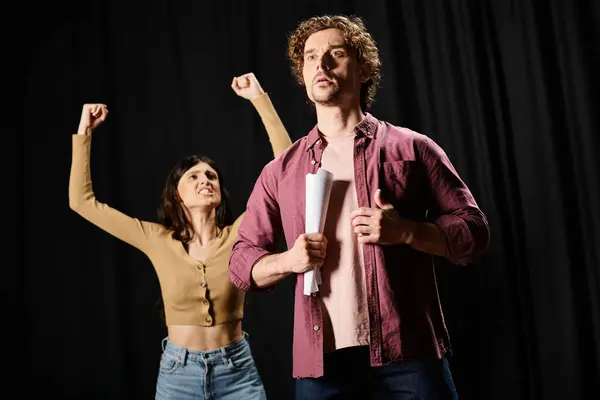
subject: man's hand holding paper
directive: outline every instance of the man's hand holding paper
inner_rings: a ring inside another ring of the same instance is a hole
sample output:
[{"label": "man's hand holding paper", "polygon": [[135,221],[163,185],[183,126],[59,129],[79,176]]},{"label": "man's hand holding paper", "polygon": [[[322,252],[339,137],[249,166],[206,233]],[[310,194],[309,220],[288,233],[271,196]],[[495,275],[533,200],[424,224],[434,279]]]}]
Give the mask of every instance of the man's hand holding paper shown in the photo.
[{"label": "man's hand holding paper", "polygon": [[316,232],[318,233],[308,233],[300,235],[296,240],[293,247],[285,253],[285,264],[287,267],[289,272],[298,273],[302,273],[322,266],[326,254],[327,240],[323,234]]}]

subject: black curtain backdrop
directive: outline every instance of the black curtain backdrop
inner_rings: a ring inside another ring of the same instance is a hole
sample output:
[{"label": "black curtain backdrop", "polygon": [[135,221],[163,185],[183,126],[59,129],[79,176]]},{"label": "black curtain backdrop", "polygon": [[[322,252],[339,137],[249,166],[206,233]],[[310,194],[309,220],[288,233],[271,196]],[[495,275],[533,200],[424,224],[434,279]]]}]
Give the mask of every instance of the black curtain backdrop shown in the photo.
[{"label": "black curtain backdrop", "polygon": [[[2,301],[3,393],[21,393],[10,398],[56,397],[63,399],[153,399],[164,328],[158,309],[159,285],[150,261],[141,253],[90,224],[68,208],[68,187],[72,135],[76,131],[83,102],[105,102],[111,110],[107,121],[93,136],[92,177],[98,199],[130,215],[153,221],[164,181],[171,166],[184,154],[204,153],[218,161],[228,181],[236,215],[242,212],[257,176],[273,155],[262,123],[250,103],[236,96],[230,88],[232,77],[252,70],[268,93],[294,141],[307,133],[317,120],[302,91],[292,78],[286,55],[286,36],[300,20],[319,13],[360,14],[379,44],[383,65],[383,82],[372,110],[375,117],[425,133],[442,145],[489,218],[493,238],[487,255],[466,268],[437,261],[440,291],[454,351],[450,360],[460,399],[600,399],[600,182],[598,100],[600,1],[469,0],[337,1],[212,1],[107,1],[59,2],[6,4],[2,16],[3,65],[2,156],[2,217],[7,227],[3,249]],[[270,399],[293,399],[291,356],[294,281],[287,279],[271,295],[248,295],[244,326]]]}]

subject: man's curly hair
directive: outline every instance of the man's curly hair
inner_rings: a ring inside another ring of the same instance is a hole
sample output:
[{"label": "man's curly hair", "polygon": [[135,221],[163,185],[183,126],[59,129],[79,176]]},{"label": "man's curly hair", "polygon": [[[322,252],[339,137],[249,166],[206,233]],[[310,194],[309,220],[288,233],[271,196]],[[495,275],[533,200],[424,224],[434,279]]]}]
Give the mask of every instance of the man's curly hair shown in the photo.
[{"label": "man's curly hair", "polygon": [[291,33],[288,39],[288,56],[291,61],[291,69],[298,82],[303,86],[305,85],[303,78],[304,50],[306,41],[313,33],[323,30],[334,28],[343,32],[347,44],[358,50],[358,62],[364,64],[370,72],[370,79],[361,85],[360,102],[362,111],[368,110],[374,101],[377,87],[381,79],[381,63],[376,42],[366,28],[362,18],[355,16],[331,15],[313,17],[301,22],[295,31]]}]

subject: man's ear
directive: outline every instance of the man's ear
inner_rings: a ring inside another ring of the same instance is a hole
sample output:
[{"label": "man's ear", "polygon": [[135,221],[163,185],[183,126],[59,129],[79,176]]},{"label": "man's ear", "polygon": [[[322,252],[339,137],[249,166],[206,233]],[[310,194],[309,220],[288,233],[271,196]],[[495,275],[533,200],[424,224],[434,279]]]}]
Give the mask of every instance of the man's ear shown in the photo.
[{"label": "man's ear", "polygon": [[360,72],[359,79],[361,84],[365,83],[370,80],[372,72],[370,67],[365,63],[361,61],[360,66]]}]

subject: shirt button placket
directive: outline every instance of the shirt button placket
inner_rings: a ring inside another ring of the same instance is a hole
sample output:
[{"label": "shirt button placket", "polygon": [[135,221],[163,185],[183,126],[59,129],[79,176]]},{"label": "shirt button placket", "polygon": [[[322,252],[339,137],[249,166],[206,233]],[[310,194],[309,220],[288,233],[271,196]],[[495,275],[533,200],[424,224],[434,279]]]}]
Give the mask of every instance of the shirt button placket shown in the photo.
[{"label": "shirt button placket", "polygon": [[198,261],[197,267],[201,273],[201,278],[200,287],[204,289],[208,287],[207,286],[205,271],[205,267],[203,263],[199,262]]},{"label": "shirt button placket", "polygon": [[[198,262],[197,267],[198,268],[200,272],[201,278],[200,286],[202,289],[207,289],[208,285],[206,281],[205,266],[202,262]],[[205,320],[206,324],[212,324],[213,318],[209,315],[206,315]],[[210,308],[210,302],[205,298],[202,300],[202,304],[207,307]],[[206,290],[205,290],[204,291],[203,296],[205,297],[206,295]],[[208,310],[207,313],[208,314]]]}]

